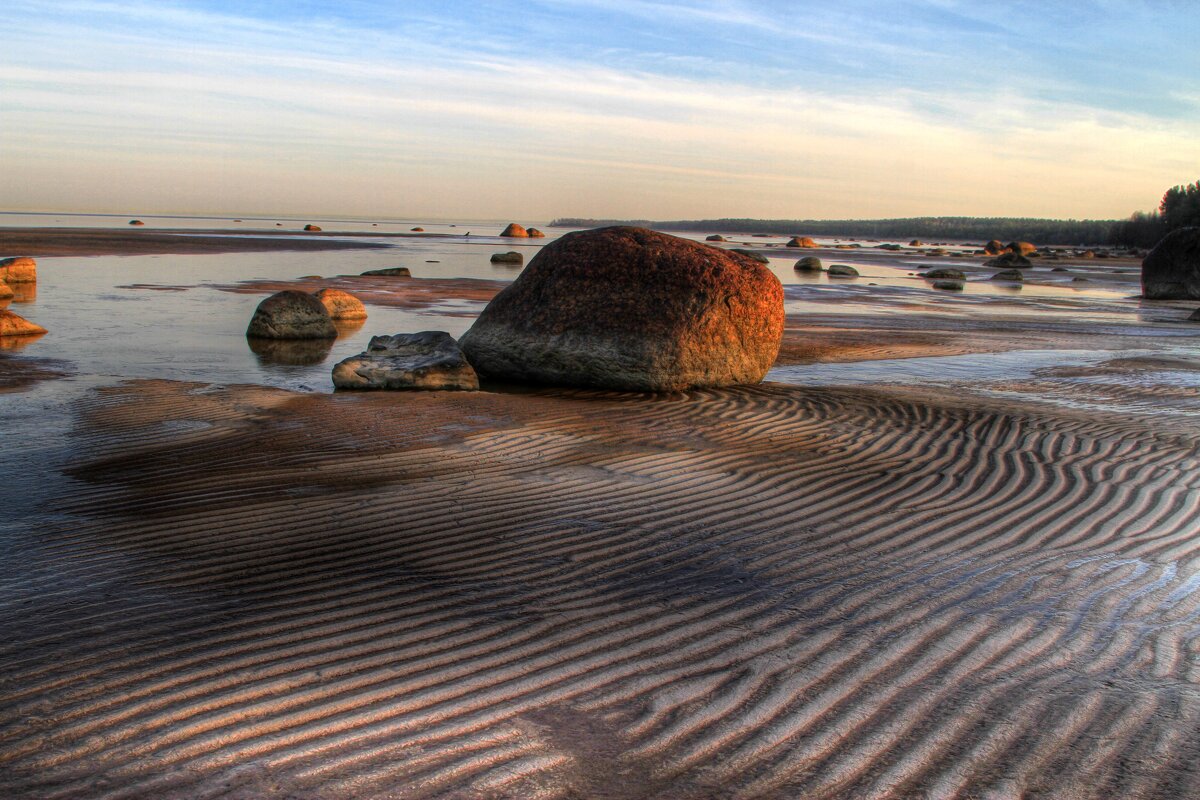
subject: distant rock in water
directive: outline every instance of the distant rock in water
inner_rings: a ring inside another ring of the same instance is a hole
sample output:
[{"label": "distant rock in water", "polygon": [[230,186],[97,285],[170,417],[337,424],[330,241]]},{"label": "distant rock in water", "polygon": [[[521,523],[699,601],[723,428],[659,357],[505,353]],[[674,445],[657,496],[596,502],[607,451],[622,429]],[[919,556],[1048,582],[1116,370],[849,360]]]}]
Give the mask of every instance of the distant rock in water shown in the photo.
[{"label": "distant rock in water", "polygon": [[940,268],[927,271],[923,276],[928,279],[941,279],[956,280],[960,281],[965,280],[966,276],[962,271],[956,269],[944,268]]},{"label": "distant rock in water", "polygon": [[935,280],[932,285],[933,289],[948,291],[963,291],[965,286],[964,282],[956,280]]},{"label": "distant rock in water", "polygon": [[999,255],[1006,250],[1005,246],[998,240],[993,239],[986,243],[983,248],[984,253],[988,255]]},{"label": "distant rock in water", "polygon": [[530,228],[526,231],[528,238],[545,238],[545,234],[537,228]]},{"label": "distant rock in water", "polygon": [[136,219],[132,219],[134,220],[130,220],[128,224],[131,226],[144,226],[145,223],[143,221]]},{"label": "distant rock in water", "polygon": [[8,284],[25,283],[33,283],[37,281],[37,267],[35,259],[28,257],[12,257],[0,259],[0,281]]},{"label": "distant rock in water", "polygon": [[899,251],[903,249],[901,245],[892,243],[886,243],[877,245],[877,249],[880,249],[890,251]]},{"label": "distant rock in water", "polygon": [[411,278],[411,272],[409,268],[401,267],[395,267],[391,268],[383,268],[361,272],[361,276],[378,277],[398,277]]},{"label": "distant rock in water", "polygon": [[47,333],[46,329],[27,320],[10,311],[0,310],[0,337],[37,335]]},{"label": "distant rock in water", "polygon": [[1020,282],[1024,280],[1024,274],[1018,269],[1008,269],[995,273],[991,278],[991,280],[1005,281],[1013,281]]},{"label": "distant rock in water", "polygon": [[423,232],[426,230],[422,227],[414,227],[410,229],[413,232]]},{"label": "distant rock in water", "polygon": [[823,265],[821,259],[814,256],[807,256],[797,261],[794,266],[795,271],[810,272],[819,272],[823,270]]},{"label": "distant rock in water", "polygon": [[802,248],[816,248],[817,246],[814,240],[809,237],[793,237],[786,244],[787,247]]},{"label": "distant rock in water", "polygon": [[322,228],[316,225],[312,224],[306,224],[303,229],[303,230],[311,232],[318,232],[322,231]]},{"label": "distant rock in water", "polygon": [[853,266],[838,264],[833,264],[828,268],[827,273],[829,277],[858,277],[860,273]]},{"label": "distant rock in water", "polygon": [[510,251],[505,253],[495,253],[490,258],[490,262],[495,263],[515,264],[519,265],[522,264],[524,259],[521,253],[514,251]]},{"label": "distant rock in water", "polygon": [[325,308],[332,320],[357,320],[366,319],[368,315],[365,305],[355,296],[342,290],[331,288],[324,288],[312,294]]},{"label": "distant rock in water", "polygon": [[567,234],[538,252],[518,278],[490,302],[460,342],[467,358],[482,375],[508,380],[635,391],[673,391],[696,387],[760,382],[778,355],[784,321],[782,285],[769,269],[737,253],[641,228],[611,227]]},{"label": "distant rock in water", "polygon": [[706,241],[715,242],[725,242],[728,240],[721,235],[714,234],[706,237]]},{"label": "distant rock in water", "polygon": [[923,247],[924,243],[918,239],[914,239],[909,242],[909,247]]},{"label": "distant rock in water", "polygon": [[1014,252],[1006,252],[998,257],[985,262],[984,266],[1001,268],[1022,267],[1032,267],[1032,261]]},{"label": "distant rock in water", "polygon": [[528,231],[522,226],[516,223],[510,223],[499,236],[503,237],[522,238],[528,238]]},{"label": "distant rock in water", "polygon": [[1200,299],[1200,227],[1189,227],[1175,230],[1165,236],[1151,251],[1143,261],[1141,279],[1144,297],[1148,299]]},{"label": "distant rock in water", "polygon": [[339,362],[333,369],[333,382],[337,389],[412,390],[478,390],[479,382],[476,373],[453,338],[448,333],[440,331],[424,331],[419,333],[372,337],[367,351]]},{"label": "distant rock in water", "polygon": [[769,264],[769,260],[766,255],[758,251],[752,249],[736,248],[728,252],[736,253],[764,264]]},{"label": "distant rock in water", "polygon": [[1021,256],[1027,256],[1037,251],[1037,247],[1031,243],[1022,241],[1013,241],[1006,246],[1009,251]]},{"label": "distant rock in water", "polygon": [[262,301],[257,308],[246,332],[247,337],[273,339],[336,339],[337,331],[324,305],[315,296],[299,291],[289,290],[277,293]]}]

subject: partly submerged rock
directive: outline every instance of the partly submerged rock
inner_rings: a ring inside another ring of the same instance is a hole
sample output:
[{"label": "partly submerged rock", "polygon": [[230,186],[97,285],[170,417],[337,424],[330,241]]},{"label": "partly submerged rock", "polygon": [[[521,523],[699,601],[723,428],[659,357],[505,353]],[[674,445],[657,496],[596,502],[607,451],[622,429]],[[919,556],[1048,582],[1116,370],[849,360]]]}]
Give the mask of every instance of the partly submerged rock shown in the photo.
[{"label": "partly submerged rock", "polygon": [[914,239],[909,242],[909,247],[923,247],[924,243],[918,239]]},{"label": "partly submerged rock", "polygon": [[808,256],[800,259],[795,263],[794,268],[796,271],[809,272],[819,272],[823,270],[823,265],[820,258],[813,256]]},{"label": "partly submerged rock", "polygon": [[499,236],[503,237],[524,238],[528,238],[528,231],[522,226],[516,223],[510,223]]},{"label": "partly submerged rock", "polygon": [[922,277],[933,280],[936,279],[943,279],[961,281],[966,279],[965,274],[960,270],[948,268],[940,268],[927,271]]},{"label": "partly submerged rock", "polygon": [[833,264],[828,268],[827,273],[829,277],[859,277],[859,272],[853,266],[838,264]]},{"label": "partly submerged rock", "polygon": [[337,331],[324,305],[315,296],[299,291],[289,290],[277,293],[265,299],[258,306],[245,334],[253,338],[279,339],[336,339]]},{"label": "partly submerged rock", "polygon": [[885,243],[875,246],[879,249],[890,251],[899,251],[903,249],[901,245],[892,243]]},{"label": "partly submerged rock", "polygon": [[526,233],[529,238],[545,238],[545,233],[536,228],[528,228]]},{"label": "partly submerged rock", "polygon": [[766,255],[756,250],[743,248],[736,248],[728,251],[739,254],[764,264],[769,264],[769,260]]},{"label": "partly submerged rock", "polygon": [[22,283],[32,283],[37,281],[37,267],[35,259],[28,257],[12,257],[0,259],[0,282],[9,284]]},{"label": "partly submerged rock", "polygon": [[964,282],[959,280],[935,280],[931,286],[935,289],[949,291],[962,291],[965,286]]},{"label": "partly submerged rock", "polygon": [[644,229],[629,227],[611,227],[567,234],[541,250],[519,276],[490,302],[460,342],[469,360],[482,375],[517,381],[638,391],[672,391],[695,387],[760,382],[778,354],[784,321],[782,285],[769,269],[738,253]]},{"label": "partly submerged rock", "polygon": [[137,219],[132,219],[134,220],[130,220],[128,224],[131,226],[144,226],[145,223],[141,220]]},{"label": "partly submerged rock", "polygon": [[998,240],[993,239],[986,243],[983,248],[985,254],[990,255],[999,255],[1006,250],[1005,246]]},{"label": "partly submerged rock", "polygon": [[1008,269],[995,273],[991,278],[991,280],[1007,281],[1015,281],[1019,282],[1024,280],[1024,276],[1020,269]]},{"label": "partly submerged rock", "polygon": [[1013,241],[1006,246],[1009,251],[1021,256],[1027,256],[1036,251],[1037,247],[1031,243],[1023,241]]},{"label": "partly submerged rock", "polygon": [[365,305],[355,296],[342,290],[331,288],[323,288],[312,295],[324,306],[332,320],[359,320],[366,319],[368,315]]},{"label": "partly submerged rock", "polygon": [[714,234],[706,237],[706,241],[715,242],[725,242],[728,240],[721,235]]},{"label": "partly submerged rock", "polygon": [[493,263],[518,264],[522,264],[524,259],[521,253],[514,251],[510,251],[505,253],[494,253],[489,260]]},{"label": "partly submerged rock", "polygon": [[1200,299],[1200,227],[1189,227],[1175,230],[1164,237],[1143,260],[1141,279],[1144,297],[1148,299]]},{"label": "partly submerged rock", "polygon": [[411,277],[411,272],[409,268],[401,267],[391,267],[365,271],[361,273],[361,276],[376,277],[403,277],[407,278]]},{"label": "partly submerged rock", "polygon": [[27,320],[10,311],[0,310],[0,337],[13,336],[25,336],[45,334],[46,329]]},{"label": "partly submerged rock", "polygon": [[436,390],[478,390],[479,382],[476,373],[453,338],[444,331],[424,331],[419,333],[372,337],[366,351],[337,363],[333,370],[333,382],[337,389],[374,389],[397,390],[413,389]]},{"label": "partly submerged rock", "polygon": [[1004,268],[1023,267],[1031,267],[1032,263],[1029,259],[1014,252],[1006,252],[998,257],[985,262],[983,266]]},{"label": "partly submerged rock", "polygon": [[306,224],[303,229],[303,230],[311,232],[318,232],[322,231],[322,228],[316,225],[312,224]]},{"label": "partly submerged rock", "polygon": [[410,229],[413,232],[424,232],[425,228],[417,226],[419,227],[414,227]]},{"label": "partly submerged rock", "polygon": [[787,247],[803,248],[816,248],[817,246],[814,240],[809,237],[793,237],[786,244]]}]

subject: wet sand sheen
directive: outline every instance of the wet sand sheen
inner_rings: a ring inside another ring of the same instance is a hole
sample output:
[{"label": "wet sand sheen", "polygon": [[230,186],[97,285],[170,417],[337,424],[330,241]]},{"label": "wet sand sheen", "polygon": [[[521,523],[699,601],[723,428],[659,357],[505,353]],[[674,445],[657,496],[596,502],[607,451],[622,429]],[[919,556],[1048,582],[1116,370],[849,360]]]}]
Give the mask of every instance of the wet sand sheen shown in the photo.
[{"label": "wet sand sheen", "polygon": [[303,396],[264,388],[140,382],[99,390],[79,407],[77,489],[57,504],[64,522],[41,533],[56,578],[8,585],[5,598],[23,611],[5,656],[0,788],[9,797],[196,798],[285,794],[301,797],[905,797],[909,796],[1154,797],[1195,795],[1200,705],[1194,690],[1200,562],[1194,536],[1200,478],[1194,422],[1162,426],[1114,415],[1058,413],[957,398],[955,407],[898,393],[766,386],[650,399],[588,393]]}]

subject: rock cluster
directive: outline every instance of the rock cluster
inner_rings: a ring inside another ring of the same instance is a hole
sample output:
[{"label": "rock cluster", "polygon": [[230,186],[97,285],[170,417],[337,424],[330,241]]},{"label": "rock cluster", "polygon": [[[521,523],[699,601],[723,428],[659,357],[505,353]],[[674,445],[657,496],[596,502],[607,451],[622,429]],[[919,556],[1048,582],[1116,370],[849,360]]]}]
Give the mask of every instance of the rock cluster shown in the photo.
[{"label": "rock cluster", "polygon": [[490,258],[490,262],[495,263],[515,264],[519,265],[522,264],[524,259],[521,253],[514,251],[510,251],[505,253],[495,253]]},{"label": "rock cluster", "polygon": [[441,331],[424,331],[419,333],[372,337],[366,351],[338,363],[332,371],[335,388],[389,390],[415,389],[434,390],[476,390],[480,387],[477,374],[465,358],[457,343],[448,333]]}]

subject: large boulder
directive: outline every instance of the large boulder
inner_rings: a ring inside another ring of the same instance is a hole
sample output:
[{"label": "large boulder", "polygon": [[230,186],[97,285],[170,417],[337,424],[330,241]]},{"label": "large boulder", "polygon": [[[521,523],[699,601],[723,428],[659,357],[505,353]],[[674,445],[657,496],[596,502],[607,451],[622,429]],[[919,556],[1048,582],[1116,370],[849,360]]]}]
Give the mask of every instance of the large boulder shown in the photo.
[{"label": "large boulder", "polygon": [[0,310],[0,337],[13,336],[24,336],[45,334],[47,330],[9,311]]},{"label": "large boulder", "polygon": [[29,257],[13,257],[0,259],[0,281],[8,284],[23,283],[32,283],[37,281],[36,261]]},{"label": "large boulder", "polygon": [[277,293],[263,300],[257,308],[245,334],[252,338],[281,339],[336,339],[337,331],[329,314],[322,302],[312,295],[299,291],[290,290]]},{"label": "large boulder", "polygon": [[813,239],[809,237],[792,237],[786,244],[787,247],[802,248],[816,248],[817,246]]},{"label": "large boulder", "polygon": [[800,259],[795,263],[794,268],[796,271],[807,272],[820,272],[824,269],[821,259],[815,256],[807,256]]},{"label": "large boulder", "polygon": [[507,380],[637,391],[672,391],[695,387],[753,383],[761,380],[778,354],[784,321],[782,285],[769,269],[738,253],[644,229],[629,227],[611,227],[566,234],[536,255],[518,278],[495,297],[460,341],[467,358],[481,374]]},{"label": "large boulder", "polygon": [[503,237],[524,238],[528,238],[528,231],[522,226],[516,223],[510,223],[499,236]]},{"label": "large boulder", "polygon": [[333,369],[333,382],[337,389],[375,389],[398,390],[413,389],[436,390],[477,390],[480,384],[476,373],[453,338],[444,331],[425,331],[413,334],[399,334],[392,336],[375,336],[370,341],[367,351],[339,362]]},{"label": "large boulder", "polygon": [[324,306],[330,318],[336,320],[357,320],[366,319],[368,315],[365,305],[355,296],[342,290],[331,288],[323,288],[312,295]]},{"label": "large boulder", "polygon": [[1151,251],[1142,262],[1142,280],[1143,296],[1148,299],[1200,299],[1200,227],[1189,227],[1176,230],[1166,235]]}]

